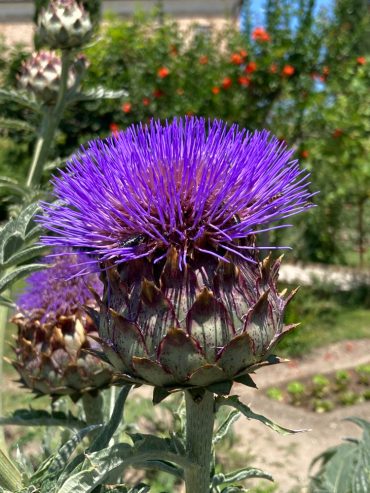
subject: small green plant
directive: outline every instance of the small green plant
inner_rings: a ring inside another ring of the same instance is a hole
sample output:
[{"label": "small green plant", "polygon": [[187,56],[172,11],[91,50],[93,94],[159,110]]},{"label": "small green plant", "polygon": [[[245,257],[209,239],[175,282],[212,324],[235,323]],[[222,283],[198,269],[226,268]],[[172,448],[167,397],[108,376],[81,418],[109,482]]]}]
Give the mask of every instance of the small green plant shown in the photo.
[{"label": "small green plant", "polygon": [[281,402],[284,400],[284,396],[282,390],[276,387],[269,387],[271,388],[267,389],[266,394],[270,399]]},{"label": "small green plant", "polygon": [[299,405],[301,402],[302,398],[304,395],[306,390],[305,385],[298,381],[291,381],[287,386],[287,391],[290,395],[291,401],[294,405]]},{"label": "small green plant", "polygon": [[370,388],[369,390],[365,390],[362,395],[363,399],[368,400],[370,400]]},{"label": "small green plant", "polygon": [[360,400],[361,396],[359,396],[356,392],[350,391],[344,391],[346,392],[342,392],[339,396],[339,401],[342,405],[347,406],[349,406],[355,404]]},{"label": "small green plant", "polygon": [[345,370],[338,370],[335,375],[336,390],[340,391],[343,390],[347,389],[347,388],[351,381],[351,376],[349,372]]},{"label": "small green plant", "polygon": [[333,402],[331,400],[327,399],[315,399],[313,402],[313,408],[316,413],[323,413],[332,411],[335,407]]},{"label": "small green plant", "polygon": [[364,365],[360,365],[356,368],[356,372],[358,376],[359,382],[366,385],[370,385],[370,364],[362,364]]},{"label": "small green plant", "polygon": [[329,379],[324,376],[320,374],[316,375],[312,378],[313,389],[313,393],[317,398],[321,398],[325,396],[329,393],[330,387],[330,383]]}]

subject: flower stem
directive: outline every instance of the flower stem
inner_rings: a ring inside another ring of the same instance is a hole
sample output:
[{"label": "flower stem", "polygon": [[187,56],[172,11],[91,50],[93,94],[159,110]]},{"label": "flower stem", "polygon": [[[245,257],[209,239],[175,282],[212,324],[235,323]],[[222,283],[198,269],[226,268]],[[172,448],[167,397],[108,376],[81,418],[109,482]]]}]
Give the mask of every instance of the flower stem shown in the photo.
[{"label": "flower stem", "polygon": [[210,485],[210,469],[212,454],[212,443],[214,420],[215,414],[213,394],[207,391],[205,393],[199,401],[194,399],[190,392],[185,391],[186,403],[186,446],[188,458],[197,466],[185,469],[185,475],[186,493],[209,493]]},{"label": "flower stem", "polygon": [[[4,305],[0,305],[0,380],[4,382],[4,374],[3,376],[4,371],[3,364],[4,348],[9,312],[8,307]],[[0,449],[4,449],[6,445],[5,444],[5,440],[4,431],[3,427],[0,427]],[[3,391],[4,390],[0,389],[0,416],[4,415],[3,414]],[[7,290],[1,294],[6,297],[9,296],[9,291]]]},{"label": "flower stem", "polygon": [[28,174],[26,186],[31,187],[39,184],[41,180],[43,170],[46,162],[49,156],[51,146],[54,140],[54,136],[63,114],[65,107],[66,98],[68,87],[68,80],[69,72],[73,59],[70,51],[63,49],[62,56],[62,65],[61,78],[58,96],[55,106],[45,106],[38,134],[38,138],[35,147],[31,166]]},{"label": "flower stem", "polygon": [[98,394],[84,393],[82,397],[82,401],[85,414],[85,418],[88,425],[100,424],[104,422],[103,403],[103,397],[100,392],[96,392]]}]

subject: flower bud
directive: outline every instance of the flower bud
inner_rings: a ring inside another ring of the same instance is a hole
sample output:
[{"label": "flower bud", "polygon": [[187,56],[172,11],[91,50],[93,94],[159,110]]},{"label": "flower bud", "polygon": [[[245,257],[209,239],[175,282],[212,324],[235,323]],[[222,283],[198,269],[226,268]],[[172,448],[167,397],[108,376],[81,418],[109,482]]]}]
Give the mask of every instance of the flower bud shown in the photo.
[{"label": "flower bud", "polygon": [[101,292],[101,284],[95,273],[88,273],[81,278],[64,279],[74,275],[80,270],[79,263],[85,257],[68,252],[65,258],[58,256],[51,258],[52,266],[32,274],[28,279],[29,285],[18,300],[18,311],[11,321],[19,327],[14,346],[15,360],[11,362],[18,372],[24,385],[37,394],[48,394],[55,398],[61,395],[69,395],[76,401],[84,392],[90,392],[109,386],[112,380],[112,369],[89,351],[99,350],[100,346],[89,336],[96,337],[97,333],[92,319],[85,312],[82,305],[86,305],[91,308],[96,308],[96,302],[88,287],[92,286],[97,292]]},{"label": "flower bud", "polygon": [[38,33],[40,41],[46,44],[53,49],[66,49],[77,48],[83,45],[91,36],[93,27],[89,15],[82,6],[78,4],[75,0],[52,0],[46,9],[43,9],[38,20]]},{"label": "flower bud", "polygon": [[[23,62],[20,74],[18,78],[19,84],[22,88],[33,93],[41,101],[47,104],[51,104],[56,101],[60,85],[62,69],[62,65],[60,57],[54,52],[42,50],[42,51],[33,53],[30,58]],[[75,70],[70,68],[68,76],[67,87],[72,87],[76,79]]]}]

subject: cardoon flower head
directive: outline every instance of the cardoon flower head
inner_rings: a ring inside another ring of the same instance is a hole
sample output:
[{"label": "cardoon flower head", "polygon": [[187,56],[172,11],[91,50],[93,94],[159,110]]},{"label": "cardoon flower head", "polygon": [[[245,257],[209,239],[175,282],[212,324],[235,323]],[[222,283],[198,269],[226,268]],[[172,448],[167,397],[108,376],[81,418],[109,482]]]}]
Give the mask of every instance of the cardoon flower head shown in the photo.
[{"label": "cardoon flower head", "polygon": [[54,180],[55,194],[65,202],[61,207],[45,206],[49,217],[45,219],[45,226],[61,236],[45,238],[46,243],[87,249],[103,261],[112,260],[119,263],[149,256],[155,264],[173,247],[178,252],[180,269],[195,254],[203,253],[225,259],[228,252],[242,259],[250,259],[249,251],[255,251],[254,235],[275,227],[270,224],[308,208],[307,174],[299,169],[297,161],[291,160],[292,152],[265,131],[250,134],[233,126],[229,129],[221,121],[210,122],[195,119],[177,120],[164,126],[154,121],[149,127],[133,126],[116,138],[93,142],[70,162],[66,171]]},{"label": "cardoon flower head", "polygon": [[188,118],[166,123],[153,122],[148,126],[133,126],[114,138],[93,142],[72,159],[67,168],[54,182],[58,205],[44,204],[46,215],[42,222],[54,235],[43,238],[46,244],[80,248],[99,261],[105,286],[101,307],[99,332],[106,356],[126,380],[147,383],[168,388],[205,386],[238,378],[268,359],[273,347],[283,334],[282,314],[290,296],[279,295],[276,289],[279,261],[258,261],[256,241],[260,232],[280,227],[274,223],[310,207],[307,175],[292,158],[292,152],[266,131],[249,133],[234,125],[229,128],[221,121],[208,122],[202,119]]},{"label": "cardoon flower head", "polygon": [[24,384],[35,392],[55,396],[69,393],[75,400],[84,392],[89,392],[108,385],[113,377],[109,367],[87,351],[97,348],[97,345],[87,338],[87,335],[97,336],[96,330],[90,317],[85,314],[83,304],[96,309],[96,303],[90,289],[94,289],[98,293],[102,294],[102,284],[95,273],[85,267],[83,271],[85,276],[81,277],[75,276],[81,271],[80,262],[87,261],[83,254],[74,254],[71,250],[59,249],[45,263],[46,268],[30,275],[27,280],[28,285],[23,293],[18,297],[18,313],[11,319],[18,327],[18,334],[14,348],[16,360],[12,362],[19,373]]},{"label": "cardoon flower head", "polygon": [[79,262],[85,262],[89,259],[81,253],[77,254],[71,250],[63,249],[58,249],[54,255],[49,257],[45,261],[45,269],[36,272],[30,275],[27,279],[27,285],[25,289],[18,298],[17,305],[20,312],[29,314],[34,311],[43,312],[42,321],[54,322],[61,316],[71,316],[82,310],[83,305],[96,304],[91,291],[91,287],[97,294],[102,294],[102,284],[97,275],[90,269],[83,268],[84,277],[78,275],[82,270]]}]

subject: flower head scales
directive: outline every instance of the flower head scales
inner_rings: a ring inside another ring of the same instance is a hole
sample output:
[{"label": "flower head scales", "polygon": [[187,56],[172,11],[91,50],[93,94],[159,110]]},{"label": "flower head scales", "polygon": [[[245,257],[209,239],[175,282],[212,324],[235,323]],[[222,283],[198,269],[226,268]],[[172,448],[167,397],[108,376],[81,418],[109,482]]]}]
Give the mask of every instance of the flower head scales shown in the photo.
[{"label": "flower head scales", "polygon": [[41,219],[45,227],[57,234],[43,238],[45,244],[87,249],[91,255],[97,255],[103,262],[113,260],[116,264],[148,256],[155,262],[164,257],[173,248],[177,250],[180,266],[185,265],[194,253],[205,253],[218,258],[225,258],[231,254],[243,259],[250,259],[249,251],[255,248],[254,235],[279,226],[272,224],[311,207],[306,171],[300,169],[296,160],[292,160],[292,152],[266,131],[247,132],[234,125],[229,127],[221,121],[192,118],[176,119],[171,124],[152,121],[149,126],[133,125],[116,137],[91,142],[76,155],[59,177],[54,178],[55,194],[62,201],[62,205],[43,204],[47,215]]}]

